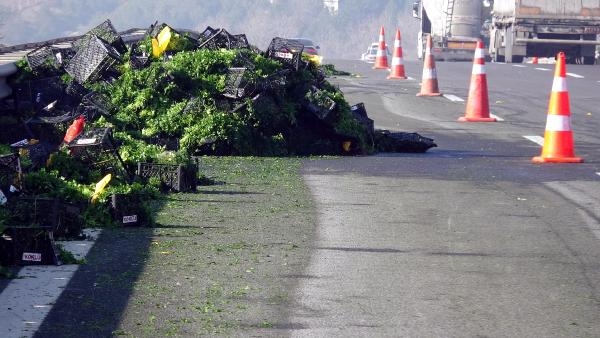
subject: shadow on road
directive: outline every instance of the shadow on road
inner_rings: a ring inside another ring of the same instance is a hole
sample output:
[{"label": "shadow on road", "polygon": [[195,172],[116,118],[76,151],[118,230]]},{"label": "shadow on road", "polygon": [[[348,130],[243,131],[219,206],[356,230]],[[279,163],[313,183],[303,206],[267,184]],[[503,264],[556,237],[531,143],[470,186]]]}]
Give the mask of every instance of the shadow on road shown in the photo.
[{"label": "shadow on road", "polygon": [[152,228],[122,228],[104,230],[86,257],[87,264],[81,265],[34,336],[39,337],[109,337],[119,324],[121,316],[125,309],[132,293],[136,281],[143,270],[148,256],[152,233]]}]

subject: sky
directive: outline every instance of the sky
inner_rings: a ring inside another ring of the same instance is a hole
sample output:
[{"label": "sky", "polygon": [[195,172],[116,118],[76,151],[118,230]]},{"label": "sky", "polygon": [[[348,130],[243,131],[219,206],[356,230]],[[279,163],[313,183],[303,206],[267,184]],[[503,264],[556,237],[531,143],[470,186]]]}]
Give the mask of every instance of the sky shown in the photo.
[{"label": "sky", "polygon": [[384,25],[389,33],[386,43],[393,45],[393,34],[397,26],[407,31],[403,34],[407,46],[416,44],[416,20],[398,10],[413,0],[345,0],[340,4],[338,16],[323,7],[323,0],[274,0],[274,5],[268,0],[181,0],[175,1],[139,0],[0,0],[0,43],[8,45],[43,41],[56,38],[83,34],[108,18],[119,32],[132,28],[146,28],[155,22],[166,23],[172,27],[202,31],[208,26],[225,29],[232,34],[246,34],[250,43],[264,50],[274,37],[305,37],[314,40],[321,48],[321,54],[326,57],[345,58],[358,58],[371,42],[377,41],[380,26]]}]

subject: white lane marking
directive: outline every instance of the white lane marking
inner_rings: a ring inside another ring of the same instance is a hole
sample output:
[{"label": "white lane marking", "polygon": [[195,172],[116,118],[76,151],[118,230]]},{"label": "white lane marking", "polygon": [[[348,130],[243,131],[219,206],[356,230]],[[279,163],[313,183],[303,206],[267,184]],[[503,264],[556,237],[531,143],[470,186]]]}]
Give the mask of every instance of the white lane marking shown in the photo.
[{"label": "white lane marking", "polygon": [[494,114],[491,114],[490,112],[490,117],[494,118],[498,121],[500,122],[505,121],[504,119]]},{"label": "white lane marking", "polygon": [[544,142],[544,138],[540,136],[522,136],[525,138],[541,146],[543,146]]},{"label": "white lane marking", "polygon": [[526,68],[527,66],[526,65],[514,64],[513,67],[515,67]]},{"label": "white lane marking", "polygon": [[566,73],[567,76],[570,76],[576,78],[584,78],[584,76],[573,73]]},{"label": "white lane marking", "polygon": [[464,99],[461,98],[452,94],[443,94],[444,97],[454,102],[464,102]]},{"label": "white lane marking", "polygon": [[536,70],[545,71],[551,71],[551,69],[545,68],[535,68]]},{"label": "white lane marking", "polygon": [[[21,268],[16,279],[12,280],[0,294],[0,304],[2,304],[2,311],[0,311],[0,337],[32,337],[42,323],[54,304],[80,265],[63,265],[59,266],[49,265],[33,265]],[[72,252],[76,258],[84,258],[94,244],[93,239],[89,241],[76,241],[56,242],[62,245],[65,250]]]}]

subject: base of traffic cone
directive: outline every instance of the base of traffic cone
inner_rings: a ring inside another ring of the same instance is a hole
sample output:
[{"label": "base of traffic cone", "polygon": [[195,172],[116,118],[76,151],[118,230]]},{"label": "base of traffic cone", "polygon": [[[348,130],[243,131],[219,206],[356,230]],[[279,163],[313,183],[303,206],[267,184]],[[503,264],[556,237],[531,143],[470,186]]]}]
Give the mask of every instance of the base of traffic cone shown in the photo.
[{"label": "base of traffic cone", "polygon": [[458,121],[463,122],[497,122],[497,119],[492,117],[469,117],[463,116],[458,119]]},{"label": "base of traffic cone", "polygon": [[583,158],[577,157],[562,157],[558,158],[548,157],[537,156],[532,158],[532,162],[535,163],[581,163],[584,161]]},{"label": "base of traffic cone", "polygon": [[407,77],[405,76],[400,76],[390,75],[386,78],[389,79],[407,79]]},{"label": "base of traffic cone", "polygon": [[443,95],[440,93],[419,93],[415,95],[418,96],[432,96],[430,97],[439,96]]}]

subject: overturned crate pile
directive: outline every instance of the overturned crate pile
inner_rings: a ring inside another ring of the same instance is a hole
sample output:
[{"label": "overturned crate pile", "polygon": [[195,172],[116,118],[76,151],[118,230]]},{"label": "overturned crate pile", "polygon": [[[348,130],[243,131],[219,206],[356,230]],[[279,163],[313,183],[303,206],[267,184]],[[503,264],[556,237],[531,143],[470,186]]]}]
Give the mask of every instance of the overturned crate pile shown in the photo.
[{"label": "overturned crate pile", "polygon": [[[265,52],[248,43],[247,36],[209,27],[202,32],[176,29],[162,22],[123,37],[107,20],[69,44],[58,47],[50,44],[33,49],[19,65],[19,73],[11,78],[12,95],[1,99],[2,129],[8,131],[0,136],[0,153],[4,162],[0,201],[0,214],[10,230],[0,222],[0,232],[7,234],[0,247],[10,251],[10,264],[22,262],[23,253],[37,253],[26,247],[43,240],[51,244],[54,237],[78,236],[84,220],[77,216],[92,208],[106,207],[106,213],[96,212],[95,217],[111,217],[114,223],[122,225],[149,225],[151,221],[143,207],[146,186],[157,183],[164,191],[191,192],[196,190],[199,166],[191,159],[201,155],[253,155],[268,156],[330,154],[343,155],[370,154],[377,150],[378,135],[362,103],[350,108],[339,89],[327,82],[324,68],[304,57],[303,46],[296,41],[278,37],[273,38]],[[31,199],[40,203],[46,199],[58,201],[51,221],[23,221],[11,216],[17,205]],[[435,145],[431,139],[412,138],[411,151],[425,151]],[[388,151],[402,149],[389,144],[407,140],[385,134],[385,140]],[[56,195],[62,191],[69,191],[67,195]],[[17,169],[15,159],[22,162]],[[38,254],[26,256],[38,259]],[[32,184],[37,180],[45,184]]]}]

